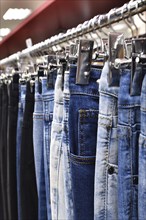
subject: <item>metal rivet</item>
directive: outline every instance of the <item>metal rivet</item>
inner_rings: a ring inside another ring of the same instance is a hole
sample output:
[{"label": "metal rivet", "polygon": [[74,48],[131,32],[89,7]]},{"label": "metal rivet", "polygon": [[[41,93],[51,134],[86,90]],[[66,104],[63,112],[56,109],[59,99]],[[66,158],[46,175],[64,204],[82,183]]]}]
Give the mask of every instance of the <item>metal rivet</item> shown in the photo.
[{"label": "metal rivet", "polygon": [[87,78],[89,76],[89,72],[85,71],[87,72],[84,72],[84,74]]}]

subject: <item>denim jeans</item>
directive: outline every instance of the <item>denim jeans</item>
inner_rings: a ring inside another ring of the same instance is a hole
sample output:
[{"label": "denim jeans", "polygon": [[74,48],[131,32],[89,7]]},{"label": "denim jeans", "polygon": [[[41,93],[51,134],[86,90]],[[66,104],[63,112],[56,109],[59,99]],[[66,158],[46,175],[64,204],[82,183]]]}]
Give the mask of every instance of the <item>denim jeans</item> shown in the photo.
[{"label": "denim jeans", "polygon": [[118,140],[117,136],[118,108],[117,106],[118,102],[118,87],[109,87],[107,78],[109,71],[109,64],[110,63],[106,62],[102,71],[101,77],[99,83],[99,95],[100,93],[99,102],[99,111],[98,124],[97,141],[96,158],[95,179],[94,214],[94,220],[102,220],[104,219],[109,220],[118,220],[118,208],[117,204],[118,200],[118,159]]},{"label": "denim jeans", "polygon": [[70,99],[69,84],[69,72],[71,72],[72,71],[72,67],[70,67],[70,71],[66,71],[64,77],[64,81],[63,100],[63,117],[62,130],[63,128],[62,135],[62,143],[63,161],[63,166],[62,164],[63,169],[63,173],[64,191],[64,200],[65,198],[64,205],[64,209],[65,219],[68,220],[72,220],[74,219],[73,200],[72,186],[71,171],[70,161],[69,157],[70,153],[69,142],[69,104]]},{"label": "denim jeans", "polygon": [[36,178],[35,171],[34,158],[33,137],[33,122],[34,102],[34,86],[30,85],[30,84],[29,80],[26,85],[25,109],[23,119],[22,129],[21,144],[20,166],[20,187],[21,193],[20,197],[21,199],[21,219],[24,220],[34,220],[38,219],[38,199],[37,195]]},{"label": "denim jeans", "polygon": [[73,202],[74,212],[74,219],[77,220],[82,219],[86,220],[94,219],[94,183],[95,161],[96,150],[97,134],[97,127],[99,107],[99,98],[98,85],[96,81],[100,78],[101,70],[93,68],[90,73],[89,85],[76,85],[75,81],[76,79],[76,67],[74,66],[71,70],[69,76],[70,103],[69,104],[69,135],[70,157],[71,168],[72,182]]},{"label": "denim jeans", "polygon": [[141,220],[145,220],[146,218],[146,68],[142,68],[142,70],[145,74],[145,75],[142,86],[141,97],[141,128],[139,142],[139,175],[138,194],[138,219]]},{"label": "denim jeans", "polygon": [[25,106],[25,101],[26,89],[26,85],[19,85],[19,99],[18,112],[17,125],[17,129],[16,146],[16,166],[17,182],[17,195],[18,211],[18,220],[22,219],[21,218],[21,207],[20,200],[21,202],[20,195],[20,157],[21,147],[20,149],[21,145],[21,139],[22,127],[23,117]]},{"label": "denim jeans", "polygon": [[14,74],[13,77],[13,81],[9,84],[8,89],[8,95],[9,99],[8,104],[8,118],[7,137],[7,188],[8,208],[8,219],[14,220],[18,219],[17,196],[17,187],[16,168],[16,141],[17,121],[18,112],[19,92],[19,76],[16,74]]},{"label": "denim jeans", "polygon": [[[121,75],[119,92],[118,107],[118,220],[138,220],[138,142],[140,130],[140,96],[131,96],[130,91],[131,71],[123,67],[121,70]],[[139,70],[137,69],[135,74],[139,74]],[[133,84],[133,90],[135,90],[135,86]]]},{"label": "denim jeans", "polygon": [[[2,194],[2,187],[1,174],[0,176],[0,219],[4,219],[3,213],[3,209]],[[0,140],[1,140],[1,135],[2,121],[2,85],[0,82],[0,123],[1,121],[0,126]],[[0,156],[2,153],[2,146],[1,141],[0,142]],[[0,157],[0,174],[1,172],[1,155]]]},{"label": "denim jeans", "polygon": [[63,191],[64,187],[62,177],[63,177],[62,162],[62,129],[63,109],[63,92],[62,90],[63,76],[59,74],[58,73],[55,85],[54,107],[53,114],[53,118],[51,134],[50,155],[50,185],[51,201],[51,205],[52,219],[54,220],[61,219],[65,219],[65,216],[63,212],[64,210],[63,206],[64,202],[64,198]]},{"label": "denim jeans", "polygon": [[51,133],[51,129],[53,117],[54,99],[54,90],[55,80],[56,74],[54,73],[55,74],[51,74],[49,78],[50,82],[49,84],[47,81],[47,77],[43,77],[42,80],[42,89],[43,107],[43,116],[44,114],[43,129],[44,136],[43,140],[44,158],[44,163],[45,181],[46,192],[47,210],[47,216],[48,220],[52,219],[51,218],[51,210],[50,191],[50,149]]},{"label": "denim jeans", "polygon": [[44,163],[43,144],[43,105],[42,94],[39,93],[38,79],[35,82],[35,101],[33,117],[33,134],[34,152],[35,168],[36,178],[38,197],[38,219],[41,220],[45,220],[47,216],[46,201],[46,195],[45,182],[44,167]]}]

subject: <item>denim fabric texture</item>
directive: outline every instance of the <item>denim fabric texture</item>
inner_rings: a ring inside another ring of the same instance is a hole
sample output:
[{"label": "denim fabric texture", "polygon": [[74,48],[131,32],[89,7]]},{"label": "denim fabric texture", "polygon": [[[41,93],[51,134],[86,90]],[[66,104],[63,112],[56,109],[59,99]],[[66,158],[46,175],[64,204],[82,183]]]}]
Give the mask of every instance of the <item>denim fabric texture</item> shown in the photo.
[{"label": "denim fabric texture", "polygon": [[19,92],[19,75],[14,73],[12,82],[8,85],[8,95],[9,99],[8,104],[8,118],[7,137],[7,188],[8,208],[8,219],[15,220],[19,219],[18,218],[17,195],[17,186],[16,167],[16,141],[17,121],[18,112]]},{"label": "denim fabric texture", "polygon": [[3,219],[6,220],[8,219],[8,214],[7,197],[7,132],[8,108],[8,94],[7,85],[3,83],[2,86],[2,112],[1,133],[0,139],[1,149],[0,160],[1,164],[0,165],[1,169],[0,171],[1,179],[1,183],[2,201],[2,206],[1,204],[3,211]]},{"label": "denim fabric texture", "polygon": [[[3,209],[2,196],[2,187],[1,174],[0,176],[0,219],[4,219],[3,213]],[[0,122],[2,122],[2,84],[0,84]],[[0,156],[2,153],[2,146],[1,141],[0,142]],[[2,123],[0,123],[0,140],[1,140],[1,133]],[[0,174],[1,172],[1,155],[0,157]]]},{"label": "denim fabric texture", "polygon": [[69,89],[70,93],[69,112],[69,135],[70,157],[72,182],[73,201],[74,215],[75,220],[83,219],[85,220],[94,219],[94,184],[95,162],[96,151],[97,133],[97,127],[99,108],[99,98],[98,85],[96,81],[100,78],[101,70],[94,68],[92,68],[90,72],[89,85],[80,85],[76,84],[76,68],[75,66],[71,68],[69,76]]},{"label": "denim fabric texture", "polygon": [[146,218],[146,67],[142,67],[142,71],[145,75],[142,85],[141,96],[141,128],[139,142],[139,176],[138,193],[138,219],[141,220],[145,220]]},{"label": "denim fabric texture", "polygon": [[65,201],[64,205],[65,213],[65,219],[68,220],[73,220],[74,218],[73,198],[72,184],[71,171],[70,161],[69,154],[70,156],[69,139],[69,103],[70,99],[69,84],[69,75],[72,70],[72,67],[70,67],[70,70],[65,72],[64,79],[63,101],[63,119],[62,130],[63,128],[62,135],[62,142],[63,160],[63,172],[64,190],[64,195]]},{"label": "denim fabric texture", "polygon": [[[131,71],[123,67],[121,70],[121,75],[119,92],[118,107],[118,219],[121,220],[130,220],[128,219],[137,220],[138,218],[138,148],[139,144],[138,144],[140,129],[140,96],[131,96],[130,93]],[[139,71],[138,67],[135,71]],[[133,87],[136,85],[134,83]]]},{"label": "denim fabric texture", "polygon": [[44,166],[45,180],[46,194],[47,212],[47,219],[50,220],[51,218],[51,210],[50,191],[50,149],[51,133],[51,129],[53,117],[54,99],[54,89],[56,77],[56,69],[49,77],[49,83],[47,77],[43,77],[42,80],[42,89],[43,107],[43,113],[44,117],[43,122],[43,134],[44,136],[43,141],[44,159]]},{"label": "denim fabric texture", "polygon": [[36,178],[35,171],[34,158],[33,137],[33,122],[34,102],[34,86],[30,84],[29,80],[26,85],[25,109],[23,119],[22,129],[21,144],[20,166],[20,187],[21,193],[20,197],[21,201],[21,219],[24,220],[34,220],[38,219],[38,198],[37,193]]},{"label": "denim fabric texture", "polygon": [[52,219],[54,220],[61,219],[65,219],[65,216],[63,212],[64,208],[64,198],[63,193],[64,187],[62,179],[59,177],[63,177],[63,172],[61,164],[62,160],[62,130],[63,110],[63,93],[62,89],[63,77],[62,75],[58,73],[55,85],[54,105],[53,116],[52,128],[51,133],[50,154],[50,185],[51,201],[51,205]]},{"label": "denim fabric texture", "polygon": [[94,208],[94,220],[102,220],[104,219],[109,220],[118,220],[118,205],[117,207],[118,199],[118,158],[118,142],[117,133],[118,111],[118,87],[109,87],[108,84],[109,64],[110,63],[106,62],[102,71],[101,77],[99,83],[99,112],[98,123],[97,142],[96,157],[95,180]]},{"label": "denim fabric texture", "polygon": [[19,88],[19,95],[18,112],[17,125],[17,129],[16,146],[16,167],[17,183],[17,195],[18,211],[18,220],[21,220],[21,207],[20,200],[21,202],[20,195],[20,160],[21,144],[21,136],[22,130],[23,116],[25,108],[25,103],[26,89],[26,85],[21,85],[20,83]]},{"label": "denim fabric texture", "polygon": [[42,94],[39,93],[38,79],[35,82],[35,100],[33,118],[33,134],[34,154],[35,167],[36,179],[38,196],[38,219],[41,220],[45,220],[47,217],[46,195],[45,180],[44,167],[44,163],[43,144],[43,105]]}]

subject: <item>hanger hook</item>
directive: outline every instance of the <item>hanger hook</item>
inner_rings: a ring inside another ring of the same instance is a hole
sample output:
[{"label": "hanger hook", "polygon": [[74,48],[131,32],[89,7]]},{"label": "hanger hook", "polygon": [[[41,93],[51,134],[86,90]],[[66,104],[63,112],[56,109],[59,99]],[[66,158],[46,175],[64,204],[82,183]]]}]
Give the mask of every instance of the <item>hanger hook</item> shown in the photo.
[{"label": "hanger hook", "polygon": [[129,29],[130,29],[132,37],[134,37],[134,32],[131,26],[128,22],[129,21],[125,21],[127,20],[124,18],[124,12],[125,6],[128,12],[128,4],[124,4],[121,11],[122,19]]},{"label": "hanger hook", "polygon": [[[130,22],[134,25],[136,33],[136,37],[138,37],[138,28],[135,23],[133,17],[131,15],[130,6],[130,2],[127,6],[127,7],[129,14],[129,18],[127,18],[127,20],[128,22],[130,18]],[[136,9],[138,6],[138,2],[136,2],[137,4]]]},{"label": "hanger hook", "polygon": [[116,12],[116,8],[113,8],[115,9],[111,9],[108,13],[107,16],[108,24],[109,24],[108,26],[115,34],[116,32],[110,23],[110,17],[113,11],[114,15]]}]

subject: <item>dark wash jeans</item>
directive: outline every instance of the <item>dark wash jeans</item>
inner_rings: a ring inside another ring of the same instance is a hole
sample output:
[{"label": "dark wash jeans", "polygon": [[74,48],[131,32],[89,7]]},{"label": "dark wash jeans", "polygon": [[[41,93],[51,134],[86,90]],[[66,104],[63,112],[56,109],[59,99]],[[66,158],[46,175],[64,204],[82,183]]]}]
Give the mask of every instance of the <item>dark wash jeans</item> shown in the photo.
[{"label": "dark wash jeans", "polygon": [[7,186],[8,206],[8,219],[14,220],[18,219],[17,206],[17,189],[16,170],[16,140],[17,120],[18,111],[19,93],[19,77],[18,75],[14,75],[13,77],[13,81],[9,84],[8,89],[9,102],[8,103],[8,116],[7,145]]},{"label": "dark wash jeans", "polygon": [[[1,186],[2,188],[1,181],[1,174],[0,177],[0,220],[4,219],[3,218],[3,210],[2,203],[3,205],[2,200],[2,190]],[[2,85],[0,85],[0,140],[1,138],[1,129],[2,115]],[[0,156],[2,152],[1,151],[2,150],[1,147],[1,141],[0,143]],[[1,156],[0,158],[0,174],[1,172]]]},{"label": "dark wash jeans", "polygon": [[37,220],[38,218],[38,201],[37,194],[36,181],[35,170],[34,161],[33,140],[33,121],[34,101],[34,85],[31,89],[30,86],[30,82],[27,82],[26,89],[26,93],[25,108],[23,120],[22,131],[21,147],[20,164],[20,184],[21,196],[20,194],[21,202],[21,219],[24,220]]},{"label": "dark wash jeans", "polygon": [[[140,96],[130,96],[130,85],[131,71],[123,67],[121,70],[121,75],[119,92],[118,105],[118,220],[138,220],[138,152],[139,144],[138,144],[140,129]],[[133,91],[136,91],[136,82],[133,86]],[[139,74],[139,69],[137,69],[135,74]]]},{"label": "dark wash jeans", "polygon": [[90,75],[89,85],[78,85],[75,83],[76,73],[76,68],[75,66],[71,68],[69,76],[70,104],[69,102],[69,134],[70,156],[71,169],[72,183],[73,199],[74,211],[74,220],[90,220],[94,219],[94,183],[95,161],[96,150],[97,134],[97,128],[99,103],[99,99],[98,84],[96,81],[100,78],[101,70],[92,68]]},{"label": "dark wash jeans", "polygon": [[17,128],[16,145],[16,166],[17,182],[17,194],[18,210],[18,220],[22,219],[21,218],[21,213],[20,196],[20,160],[21,144],[21,137],[22,127],[23,117],[25,106],[25,101],[26,89],[26,85],[19,85],[19,102],[18,113],[17,124]]},{"label": "dark wash jeans", "polygon": [[1,163],[1,171],[0,173],[1,177],[2,201],[3,215],[3,219],[1,220],[6,220],[8,219],[7,212],[8,214],[7,199],[7,132],[8,108],[8,93],[7,86],[8,85],[4,84],[2,86],[2,114],[1,131],[0,141],[1,147],[0,161]]}]

